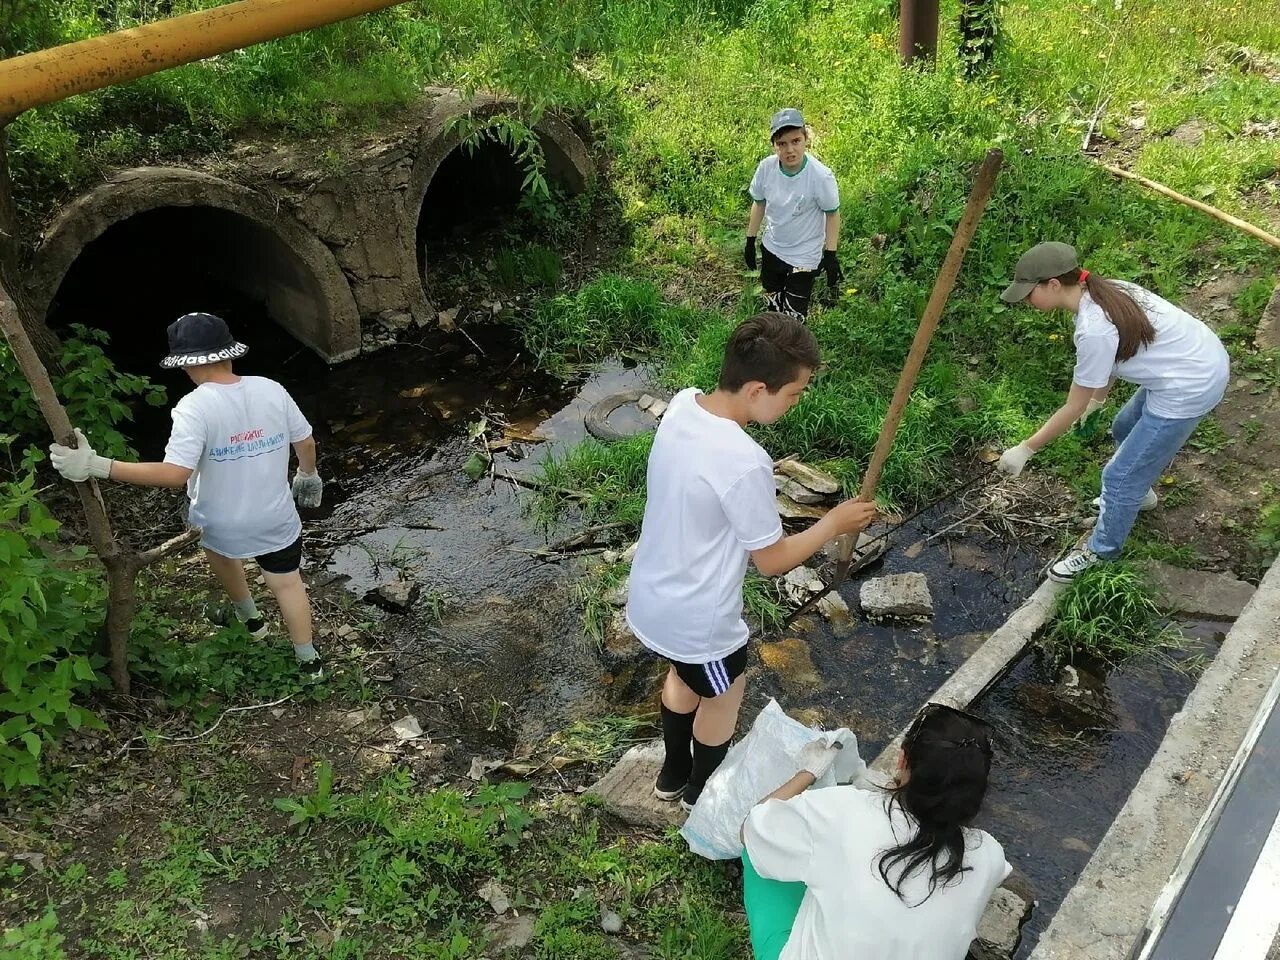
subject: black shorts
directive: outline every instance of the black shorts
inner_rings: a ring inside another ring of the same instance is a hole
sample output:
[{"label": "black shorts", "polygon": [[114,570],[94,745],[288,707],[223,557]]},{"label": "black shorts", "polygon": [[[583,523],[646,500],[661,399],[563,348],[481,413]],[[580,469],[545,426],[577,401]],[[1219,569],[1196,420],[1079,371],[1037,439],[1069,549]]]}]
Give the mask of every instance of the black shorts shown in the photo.
[{"label": "black shorts", "polygon": [[724,658],[701,664],[693,664],[670,661],[680,679],[695,693],[704,698],[714,698],[725,693],[746,668],[748,645],[745,644]]},{"label": "black shorts", "polygon": [[300,536],[290,545],[282,549],[255,557],[259,568],[266,573],[278,575],[285,575],[293,573],[300,569],[302,556],[302,541]]},{"label": "black shorts", "polygon": [[777,257],[762,245],[760,279],[770,308],[802,318],[806,316],[814,285],[818,275],[818,270],[799,270]]}]

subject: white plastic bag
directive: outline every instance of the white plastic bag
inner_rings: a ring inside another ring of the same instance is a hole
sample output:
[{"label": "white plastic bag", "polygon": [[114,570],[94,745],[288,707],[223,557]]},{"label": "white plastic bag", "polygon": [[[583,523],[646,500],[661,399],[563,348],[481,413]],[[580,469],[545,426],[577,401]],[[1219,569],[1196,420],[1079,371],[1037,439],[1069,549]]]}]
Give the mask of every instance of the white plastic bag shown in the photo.
[{"label": "white plastic bag", "polygon": [[844,745],[831,770],[809,789],[816,789],[861,778],[867,767],[858,752],[856,736],[846,728],[830,732],[808,727],[787,715],[773,699],[760,712],[748,734],[731,748],[724,761],[708,781],[680,832],[693,852],[712,860],[734,859],[742,855],[741,827],[751,808],[794,776],[798,769],[795,758],[806,744],[821,736],[833,737]]}]

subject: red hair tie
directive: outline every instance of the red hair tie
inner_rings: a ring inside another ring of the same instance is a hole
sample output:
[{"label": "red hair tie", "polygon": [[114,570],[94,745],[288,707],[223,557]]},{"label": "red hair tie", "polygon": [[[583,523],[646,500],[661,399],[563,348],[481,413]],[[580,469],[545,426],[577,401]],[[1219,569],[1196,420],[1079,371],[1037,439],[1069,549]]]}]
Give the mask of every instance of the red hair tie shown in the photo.
[{"label": "red hair tie", "polygon": [[1087,270],[1082,268],[1080,272],[1079,282],[1084,283],[1088,278],[1091,273]]}]

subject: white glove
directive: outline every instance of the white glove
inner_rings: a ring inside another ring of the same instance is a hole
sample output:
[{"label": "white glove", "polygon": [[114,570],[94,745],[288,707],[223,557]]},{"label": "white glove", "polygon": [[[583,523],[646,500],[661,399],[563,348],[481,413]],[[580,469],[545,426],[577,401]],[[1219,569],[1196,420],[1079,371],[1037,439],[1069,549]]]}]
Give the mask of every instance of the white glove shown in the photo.
[{"label": "white glove", "polygon": [[833,740],[829,742],[826,738],[818,738],[805,745],[796,758],[801,770],[809,772],[816,780],[820,780],[830,769],[839,755],[843,746],[841,742]]},{"label": "white glove", "polygon": [[51,444],[49,448],[51,465],[66,479],[75,482],[83,482],[90,478],[105,479],[109,477],[113,460],[97,455],[80,428],[75,428],[74,432],[78,445],[74,449],[58,443]]},{"label": "white glove", "polygon": [[1027,462],[1036,452],[1024,442],[1016,446],[1005,450],[997,463],[996,468],[999,472],[1010,477],[1018,477],[1023,470]]},{"label": "white glove", "polygon": [[323,490],[323,482],[317,472],[306,473],[299,469],[295,474],[292,484],[292,495],[297,505],[304,508],[315,508],[321,505]]}]

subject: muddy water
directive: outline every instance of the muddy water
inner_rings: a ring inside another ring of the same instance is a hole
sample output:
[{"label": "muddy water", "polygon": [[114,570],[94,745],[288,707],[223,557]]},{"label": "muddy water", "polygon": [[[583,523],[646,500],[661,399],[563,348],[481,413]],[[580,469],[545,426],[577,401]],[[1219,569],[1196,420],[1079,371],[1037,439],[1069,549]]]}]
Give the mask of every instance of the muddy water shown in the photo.
[{"label": "muddy water", "polygon": [[1173,658],[1174,663],[1140,660],[1116,669],[1080,666],[1076,688],[1064,695],[1062,673],[1043,658],[1029,653],[973,709],[993,724],[994,767],[981,825],[1002,841],[1008,858],[1039,901],[1026,928],[1018,956],[1027,957],[1154,754],[1169,722],[1196,683],[1196,660],[1213,658],[1229,625],[1200,622],[1183,625],[1188,647]]}]

